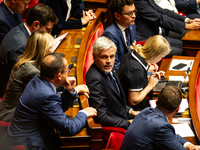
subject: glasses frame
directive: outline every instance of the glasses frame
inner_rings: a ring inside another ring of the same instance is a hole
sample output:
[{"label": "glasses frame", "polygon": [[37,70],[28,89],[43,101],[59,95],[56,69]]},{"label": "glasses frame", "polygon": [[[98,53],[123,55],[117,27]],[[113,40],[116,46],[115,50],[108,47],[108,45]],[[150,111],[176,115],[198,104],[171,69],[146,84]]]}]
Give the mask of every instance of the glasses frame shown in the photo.
[{"label": "glasses frame", "polygon": [[46,31],[47,33],[51,33],[52,31],[52,29],[49,29],[45,24]]},{"label": "glasses frame", "polygon": [[126,15],[132,17],[134,13],[135,16],[137,13],[137,9],[134,10],[127,13],[122,13],[120,14]]}]

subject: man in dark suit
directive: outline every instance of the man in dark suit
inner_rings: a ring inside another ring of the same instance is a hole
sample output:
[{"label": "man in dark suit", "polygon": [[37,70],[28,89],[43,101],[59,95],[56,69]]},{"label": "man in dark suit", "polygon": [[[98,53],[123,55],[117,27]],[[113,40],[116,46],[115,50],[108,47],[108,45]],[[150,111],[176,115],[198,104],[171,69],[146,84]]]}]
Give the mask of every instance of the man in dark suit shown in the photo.
[{"label": "man in dark suit", "polygon": [[200,18],[200,7],[199,9],[200,0],[175,0],[176,6],[177,9],[182,12],[186,14],[186,16],[192,19],[199,18]]},{"label": "man in dark suit", "polygon": [[14,0],[16,1],[10,0],[5,0],[5,3],[3,0],[0,4],[0,37],[0,46],[4,37],[10,30],[11,29],[16,26],[23,22],[21,13],[26,9],[28,8],[28,3],[29,5],[30,0]]},{"label": "man in dark suit", "polygon": [[119,80],[117,73],[113,67],[115,59],[116,47],[114,43],[106,37],[102,36],[96,40],[93,46],[93,56],[94,62],[87,72],[85,80],[88,87],[90,91],[89,104],[92,107],[96,108],[98,112],[96,117],[94,119],[95,123],[99,123],[103,126],[108,126],[121,127],[127,129],[132,120],[127,119],[132,118],[139,112],[133,111],[130,106],[126,106],[126,98]]},{"label": "man in dark suit", "polygon": [[136,30],[135,24],[136,12],[137,12],[135,8],[134,1],[135,0],[112,0],[110,6],[111,12],[114,18],[114,22],[109,26],[106,29],[103,33],[102,35],[107,37],[112,40],[115,44],[117,48],[117,51],[115,57],[115,67],[117,71],[118,71],[120,64],[121,61],[123,57],[126,53],[130,51],[130,45],[132,45],[133,44],[135,40]]},{"label": "man in dark suit", "polygon": [[158,97],[157,106],[156,108],[146,108],[140,112],[141,113],[137,115],[132,123],[128,129],[123,140],[120,150],[131,150],[135,149],[137,150],[141,149],[150,150],[186,150],[184,149],[191,150],[199,150],[200,146],[196,146],[192,144],[177,134],[175,134],[175,131],[173,127],[168,121],[169,120],[179,111],[182,98],[182,94],[181,90],[177,87],[173,86],[165,86],[167,87],[163,88]]},{"label": "man in dark suit", "polygon": [[182,48],[182,43],[181,39],[183,36],[187,31],[185,30],[195,30],[200,29],[200,24],[199,19],[192,20],[167,9],[163,9],[157,5],[154,1],[155,0],[134,0],[135,2],[135,6],[137,10],[136,27],[137,32],[136,35],[136,40],[140,41],[144,41],[148,39],[150,37],[154,35],[160,34],[164,36],[168,41],[169,42],[172,49],[170,53],[166,56],[168,57],[172,57],[174,55],[185,55],[185,53],[183,49]]},{"label": "man in dark suit", "polygon": [[[79,113],[71,120],[69,120],[64,112],[67,110],[71,103],[76,97],[80,93],[88,95],[89,91],[86,85],[80,85],[76,86],[76,81],[74,77],[67,77],[69,70],[68,66],[67,61],[64,57],[66,55],[59,53],[51,53],[44,58],[41,63],[41,71],[40,76],[35,76],[27,85],[20,99],[13,118],[4,137],[12,145],[24,145],[27,150],[41,149],[56,150],[55,144],[54,133],[54,127],[58,130],[63,134],[73,135],[80,131],[84,126],[86,122],[87,117],[96,116],[97,111],[93,108],[89,107],[79,111]],[[56,93],[56,87],[60,86],[63,85],[66,89],[62,93],[60,98]]]},{"label": "man in dark suit", "polygon": [[1,69],[0,78],[0,97],[2,97],[6,89],[7,84],[10,73],[13,67],[17,60],[18,56],[24,53],[27,40],[30,34],[38,30],[40,30],[51,33],[50,32],[53,27],[54,24],[58,22],[58,20],[55,14],[51,8],[46,5],[36,5],[30,9],[28,15],[27,13],[27,18],[25,23],[22,23],[19,25],[10,30],[3,40],[1,45],[0,48],[0,71]]},{"label": "man in dark suit", "polygon": [[[96,17],[92,10],[84,11],[80,8],[80,6],[77,1],[78,0],[49,0],[44,3],[49,6],[53,9],[59,20],[58,24],[54,26],[52,33],[52,35],[58,35],[62,30],[67,29],[77,29],[82,28],[82,26],[87,24],[90,20],[95,19]],[[76,18],[74,19],[68,19],[71,17]]]}]

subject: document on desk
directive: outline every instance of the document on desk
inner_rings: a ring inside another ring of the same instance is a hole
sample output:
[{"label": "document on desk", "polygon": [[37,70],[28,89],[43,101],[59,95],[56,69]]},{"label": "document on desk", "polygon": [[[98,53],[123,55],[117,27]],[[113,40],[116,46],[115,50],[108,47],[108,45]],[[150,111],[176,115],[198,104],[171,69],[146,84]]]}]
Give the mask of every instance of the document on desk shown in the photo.
[{"label": "document on desk", "polygon": [[[180,108],[179,113],[183,113],[188,107],[189,109],[188,100],[186,99],[182,99],[180,106]],[[156,106],[156,100],[149,100],[150,106],[153,108],[157,107]]]},{"label": "document on desk", "polygon": [[173,128],[174,126],[175,132],[175,133],[181,136],[182,137],[194,137],[195,136],[189,125],[186,123],[182,123],[184,124],[172,124]]},{"label": "document on desk", "polygon": [[[184,71],[186,71],[188,68],[189,66],[191,71],[194,61],[195,60],[191,60],[177,59],[172,59],[172,60],[169,70]],[[172,69],[177,67],[175,67],[175,66],[179,65],[177,64],[185,64],[185,66],[180,68],[181,69]]]},{"label": "document on desk", "polygon": [[55,51],[61,42],[65,37],[68,33],[68,32],[60,36],[55,39],[54,40],[54,44],[52,50],[53,48],[53,53]]},{"label": "document on desk", "polygon": [[169,80],[177,81],[188,82],[189,80],[188,76],[187,75],[185,79],[184,76],[169,76]]}]

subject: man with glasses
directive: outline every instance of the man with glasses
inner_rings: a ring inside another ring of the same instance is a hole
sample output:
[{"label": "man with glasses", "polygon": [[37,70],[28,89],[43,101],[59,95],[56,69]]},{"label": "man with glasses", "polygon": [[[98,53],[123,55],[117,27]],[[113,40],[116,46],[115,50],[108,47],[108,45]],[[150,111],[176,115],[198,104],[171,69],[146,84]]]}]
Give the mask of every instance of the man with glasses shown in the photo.
[{"label": "man with glasses", "polygon": [[135,40],[136,30],[135,21],[137,10],[135,9],[134,0],[112,0],[110,6],[111,12],[114,18],[114,22],[109,26],[106,29],[103,33],[103,36],[105,36],[112,40],[115,44],[117,48],[117,51],[115,57],[115,65],[114,65],[117,71],[118,71],[120,63],[123,57],[126,53],[130,51],[130,45],[132,45],[133,44]]},{"label": "man with glasses", "polygon": [[[95,108],[89,107],[79,111],[78,113],[73,119],[69,120],[64,112],[68,109],[73,100],[76,98],[77,94],[84,94],[88,96],[89,91],[86,85],[80,85],[76,86],[76,81],[74,77],[67,77],[68,72],[69,72],[67,60],[64,57],[65,55],[61,53],[50,53],[42,60],[40,68],[41,68],[40,76],[35,76],[27,85],[24,91],[21,96],[13,118],[5,136],[5,140],[7,140],[11,146],[16,145],[24,145],[26,150],[36,150],[42,149],[51,150],[55,150],[59,149],[55,144],[54,127],[58,130],[63,134],[73,135],[80,131],[84,126],[86,122],[87,117],[96,116],[97,112]],[[66,89],[62,93],[60,98],[56,93],[56,87],[61,86],[59,85],[63,85]]]},{"label": "man with glasses", "polygon": [[32,33],[38,30],[41,30],[50,33],[52,28],[54,24],[58,22],[57,16],[56,16],[54,12],[49,6],[45,5],[36,5],[30,9],[27,15],[26,22],[19,25],[11,29],[4,38],[1,45],[0,50],[0,71],[1,69],[0,78],[0,97],[2,97],[6,89],[7,84],[10,73],[13,67],[17,60],[18,56],[24,53],[27,40],[29,36]]}]

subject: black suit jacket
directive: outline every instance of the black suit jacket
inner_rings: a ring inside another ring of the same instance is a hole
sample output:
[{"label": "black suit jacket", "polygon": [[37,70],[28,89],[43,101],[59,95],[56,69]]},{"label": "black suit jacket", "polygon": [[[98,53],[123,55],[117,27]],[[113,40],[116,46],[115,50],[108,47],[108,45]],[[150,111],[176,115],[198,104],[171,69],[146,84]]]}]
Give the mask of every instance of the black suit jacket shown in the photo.
[{"label": "black suit jacket", "polygon": [[126,102],[125,95],[122,88],[116,71],[112,70],[114,76],[118,85],[120,91],[120,95],[117,91],[113,86],[112,84],[105,73],[103,72],[93,63],[88,71],[86,75],[86,83],[90,90],[89,105],[97,109],[97,116],[93,118],[96,123],[100,123],[103,126],[108,126],[121,127],[127,129],[128,125],[129,125],[128,118],[128,112],[130,109],[130,107],[126,106]]},{"label": "black suit jacket", "polygon": [[[1,43],[6,34],[11,30],[9,29],[11,29],[16,26],[20,24],[16,21],[16,20],[12,13],[11,12],[7,7],[3,1],[0,4],[0,46],[1,44]],[[23,22],[22,17],[23,16],[19,13],[18,12],[17,16],[20,23],[22,23]]]},{"label": "black suit jacket", "polygon": [[185,27],[185,21],[184,23],[185,17],[175,13],[174,12],[167,9],[163,9],[157,5],[154,1],[155,0],[135,0],[135,6],[138,11],[136,19],[136,40],[138,41],[142,41],[146,40],[150,37],[154,35],[159,34],[159,27],[161,27],[165,30],[166,36],[168,32],[170,30],[176,32],[181,33],[184,31]]},{"label": "black suit jacket", "polygon": [[74,20],[69,20],[65,21],[67,14],[68,6],[67,8],[66,0],[47,0],[47,2],[45,4],[49,6],[53,9],[59,20],[58,24],[56,25],[54,25],[52,33],[54,35],[58,35],[60,32],[61,31],[65,29],[75,29],[82,28],[82,24],[81,19],[80,19],[83,15],[82,11],[77,1],[78,0],[72,0],[71,3],[71,8],[70,17],[77,18]]}]

